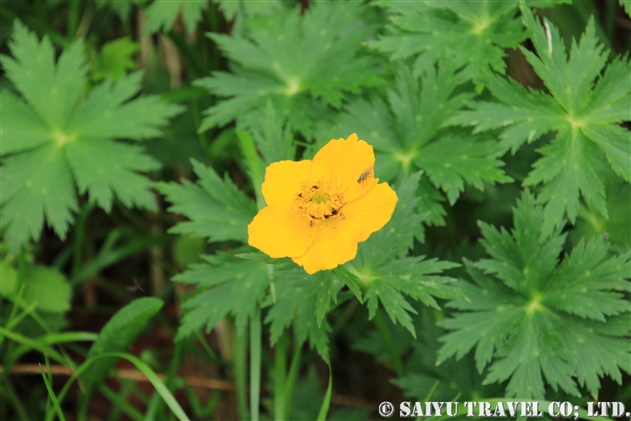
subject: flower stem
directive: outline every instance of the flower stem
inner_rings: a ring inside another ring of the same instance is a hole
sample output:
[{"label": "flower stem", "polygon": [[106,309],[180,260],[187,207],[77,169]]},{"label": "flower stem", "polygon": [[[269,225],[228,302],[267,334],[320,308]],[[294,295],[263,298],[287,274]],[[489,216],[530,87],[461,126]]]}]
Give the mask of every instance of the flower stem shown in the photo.
[{"label": "flower stem", "polygon": [[286,397],[284,393],[286,381],[287,380],[286,373],[288,339],[286,335],[282,335],[275,347],[275,358],[273,378],[274,378],[274,419],[278,421],[286,419],[285,416]]},{"label": "flower stem", "polygon": [[285,384],[284,389],[284,399],[286,403],[285,408],[284,419],[289,419],[291,408],[291,403],[293,399],[293,393],[295,388],[295,384],[297,377],[300,365],[301,347],[301,343],[295,339],[294,344],[294,352]]},{"label": "flower stem", "polygon": [[261,312],[258,307],[251,319],[250,336],[250,403],[251,421],[259,421],[259,412],[261,369],[261,344],[262,340],[261,325]]},{"label": "flower stem", "polygon": [[237,391],[237,399],[239,415],[239,420],[247,420],[249,417],[248,413],[246,396],[247,390],[246,351],[248,343],[248,338],[245,331],[240,333],[237,333],[235,342],[234,365],[235,379]]},{"label": "flower stem", "polygon": [[377,310],[375,317],[375,321],[377,329],[383,341],[387,351],[394,366],[396,372],[399,377],[403,376],[404,372],[403,365],[401,358],[396,349],[395,344],[389,331],[381,311]]}]

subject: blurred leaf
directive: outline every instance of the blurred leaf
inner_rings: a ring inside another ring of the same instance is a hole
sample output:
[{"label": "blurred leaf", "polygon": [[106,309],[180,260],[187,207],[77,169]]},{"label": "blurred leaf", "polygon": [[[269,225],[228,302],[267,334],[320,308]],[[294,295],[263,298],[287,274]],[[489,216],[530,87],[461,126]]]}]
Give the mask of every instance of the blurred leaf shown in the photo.
[{"label": "blurred leaf", "polygon": [[96,54],[93,60],[93,68],[92,79],[95,81],[100,81],[104,79],[110,78],[114,81],[121,79],[127,72],[136,68],[136,63],[133,58],[133,54],[139,50],[139,45],[128,38],[121,38],[105,43],[98,54]]},{"label": "blurred leaf", "polygon": [[[138,336],[146,327],[150,320],[162,307],[164,303],[159,299],[151,297],[143,297],[133,301],[115,313],[102,329],[98,338],[91,347],[87,355],[87,359],[104,353],[119,352],[125,352]],[[100,359],[99,364],[92,364],[81,374],[88,396],[92,393],[95,387],[105,379],[110,371],[115,366],[117,359],[113,358]]]},{"label": "blurred leaf", "polygon": [[65,312],[70,309],[70,304],[72,292],[70,284],[64,276],[59,272],[53,269],[41,266],[29,266],[24,269],[24,274],[20,277],[20,281],[24,286],[23,298],[27,305],[37,302],[37,310],[59,313]]},{"label": "blurred leaf", "polygon": [[182,235],[177,238],[173,244],[173,257],[179,267],[184,268],[192,264],[201,262],[201,256],[205,249],[205,241],[200,238],[196,238],[186,235]]},{"label": "blurred leaf", "polygon": [[339,109],[345,92],[359,92],[362,87],[376,85],[380,80],[376,72],[376,63],[372,57],[356,57],[361,43],[372,29],[361,21],[362,5],[348,2],[321,2],[312,4],[302,18],[298,8],[280,11],[269,17],[259,17],[248,36],[231,36],[213,33],[208,35],[233,63],[231,67],[232,73],[216,72],[209,77],[196,81],[196,85],[206,88],[213,94],[223,97],[231,97],[208,109],[200,131],[225,124],[238,117],[247,126],[258,119],[267,101],[271,100],[278,113],[289,120],[293,127],[307,136],[311,136],[315,122],[322,120],[328,113],[327,104]]},{"label": "blurred leaf", "polygon": [[223,181],[212,168],[207,167],[192,159],[193,168],[199,179],[196,184],[184,179],[181,184],[173,183],[157,183],[156,188],[174,205],[169,208],[171,212],[184,214],[192,220],[186,222],[182,222],[169,230],[169,232],[190,235],[195,238],[206,237],[211,241],[223,241],[228,240],[247,241],[247,226],[252,220],[256,212],[256,206],[253,201],[249,199],[226,177]]},{"label": "blurred leaf", "polygon": [[283,1],[279,0],[251,1],[243,0],[217,0],[220,9],[225,16],[227,20],[234,20],[241,7],[246,18],[260,15],[269,15],[278,11],[283,5]]},{"label": "blurred leaf", "polygon": [[10,47],[14,57],[2,56],[1,60],[8,78],[22,95],[23,100],[6,90],[2,91],[3,116],[2,137],[2,154],[12,154],[4,159],[2,183],[3,224],[8,224],[6,235],[13,251],[30,239],[38,240],[45,219],[60,237],[64,237],[78,207],[73,177],[81,194],[88,192],[90,199],[108,212],[115,196],[127,206],[155,209],[156,205],[150,190],[150,179],[137,173],[157,169],[158,163],[143,152],[141,147],[113,141],[113,138],[141,139],[159,135],[158,126],[166,123],[170,117],[180,112],[182,107],[160,101],[157,97],[147,96],[124,102],[136,94],[140,88],[141,75],[137,73],[124,77],[115,85],[109,80],[94,88],[85,99],[83,94],[86,83],[86,68],[83,63],[82,44],[77,41],[63,51],[56,64],[51,43],[46,37],[41,41],[17,20]]},{"label": "blurred leaf", "polygon": [[133,4],[137,4],[140,0],[97,0],[97,4],[101,7],[106,6],[110,8],[119,15],[122,20],[126,20],[128,18]]},{"label": "blurred leaf", "polygon": [[169,30],[180,14],[189,34],[194,32],[198,22],[201,18],[202,12],[207,6],[207,0],[154,0],[145,10],[146,24],[144,30],[145,35],[153,33],[162,30]]},{"label": "blurred leaf", "polygon": [[18,292],[18,275],[16,270],[6,260],[1,262],[0,263],[0,295],[7,297],[11,297]]}]

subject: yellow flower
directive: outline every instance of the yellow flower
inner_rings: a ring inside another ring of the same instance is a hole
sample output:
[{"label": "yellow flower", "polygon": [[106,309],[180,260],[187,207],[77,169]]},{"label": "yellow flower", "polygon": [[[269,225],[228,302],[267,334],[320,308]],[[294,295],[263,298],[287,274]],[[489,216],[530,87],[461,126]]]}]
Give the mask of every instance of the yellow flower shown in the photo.
[{"label": "yellow flower", "polygon": [[378,184],[378,179],[374,177],[374,152],[371,146],[353,134],[346,139],[332,140],[319,151],[312,160],[276,162],[267,167],[262,189],[267,206],[260,210],[248,227],[249,244],[274,258],[289,257],[311,274],[321,270],[332,269],[356,257],[358,242],[365,241],[372,233],[382,228],[390,219],[398,199],[395,192],[385,183]]}]

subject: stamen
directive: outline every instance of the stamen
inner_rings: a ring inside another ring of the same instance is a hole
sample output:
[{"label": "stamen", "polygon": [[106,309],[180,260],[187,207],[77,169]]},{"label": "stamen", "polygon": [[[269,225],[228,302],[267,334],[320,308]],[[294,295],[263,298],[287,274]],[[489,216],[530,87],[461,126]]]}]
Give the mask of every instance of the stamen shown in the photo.
[{"label": "stamen", "polygon": [[340,214],[340,209],[346,204],[346,195],[344,191],[334,183],[328,180],[306,180],[301,183],[301,188],[295,199],[298,208],[304,212],[304,217],[308,219],[311,227],[316,223],[336,217],[346,218]]}]

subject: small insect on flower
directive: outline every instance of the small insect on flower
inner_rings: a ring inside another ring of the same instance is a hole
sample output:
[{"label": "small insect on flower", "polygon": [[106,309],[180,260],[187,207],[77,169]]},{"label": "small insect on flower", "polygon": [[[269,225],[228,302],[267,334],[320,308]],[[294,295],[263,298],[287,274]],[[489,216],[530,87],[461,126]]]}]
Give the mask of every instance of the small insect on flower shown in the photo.
[{"label": "small insect on flower", "polygon": [[371,175],[373,171],[373,167],[371,166],[363,172],[360,175],[357,181],[357,183],[362,183],[367,180],[370,175]]},{"label": "small insect on flower", "polygon": [[373,172],[375,159],[373,147],[353,134],[346,139],[333,139],[317,152],[313,159],[295,162],[286,160],[273,163],[266,168],[265,179],[261,187],[266,203],[248,226],[248,243],[274,258],[289,257],[310,275],[318,271],[332,269],[355,258],[359,243],[367,240],[371,234],[379,230],[390,220],[398,199],[393,189],[386,183],[379,183]]}]

